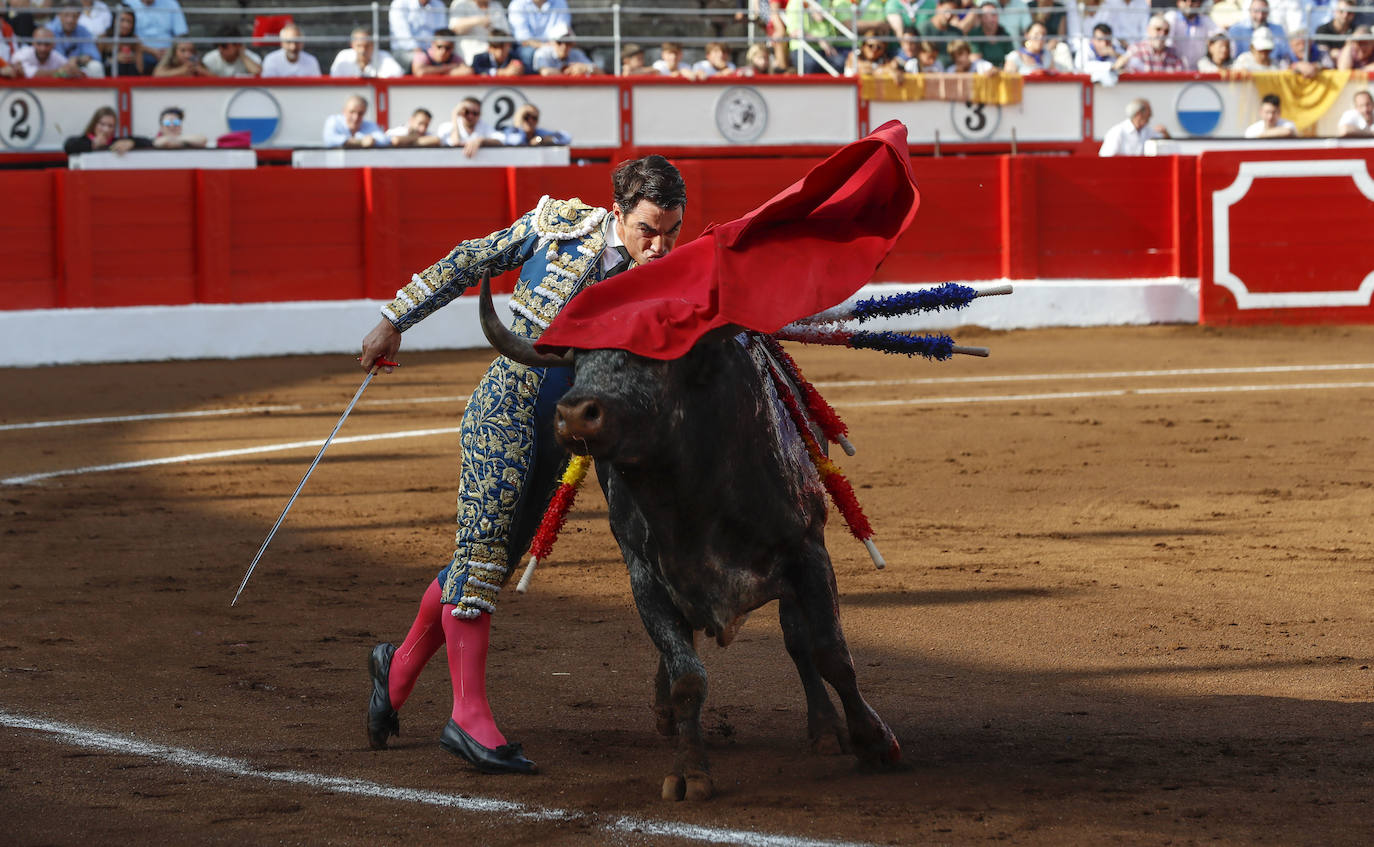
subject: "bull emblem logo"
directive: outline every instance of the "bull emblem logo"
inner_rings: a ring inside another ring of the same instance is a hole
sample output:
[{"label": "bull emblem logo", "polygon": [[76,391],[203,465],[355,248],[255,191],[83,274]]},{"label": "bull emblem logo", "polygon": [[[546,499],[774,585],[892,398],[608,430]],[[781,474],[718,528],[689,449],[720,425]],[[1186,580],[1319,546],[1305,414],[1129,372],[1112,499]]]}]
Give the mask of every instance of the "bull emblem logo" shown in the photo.
[{"label": "bull emblem logo", "polygon": [[725,89],[717,99],[715,107],[716,124],[719,132],[727,141],[737,144],[753,143],[766,131],[768,119],[768,106],[762,95],[755,88],[736,86]]}]

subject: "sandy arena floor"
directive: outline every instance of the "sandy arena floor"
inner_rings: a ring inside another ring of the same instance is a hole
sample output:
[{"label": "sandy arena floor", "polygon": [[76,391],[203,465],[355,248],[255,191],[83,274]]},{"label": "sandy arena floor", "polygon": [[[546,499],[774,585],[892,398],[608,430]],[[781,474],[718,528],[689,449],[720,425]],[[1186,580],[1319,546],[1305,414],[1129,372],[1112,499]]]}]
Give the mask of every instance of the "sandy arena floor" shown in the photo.
[{"label": "sandy arena floor", "polygon": [[[586,487],[550,562],[526,596],[507,590],[496,620],[489,688],[501,725],[543,768],[535,778],[481,777],[436,745],[451,698],[441,657],[421,677],[392,750],[370,752],[362,730],[370,646],[403,637],[421,592],[450,552],[456,472],[456,419],[490,353],[403,354],[404,368],[370,386],[342,438],[442,429],[428,435],[342,441],[329,449],[235,609],[228,602],[253,555],[363,375],[347,357],[0,370],[0,587],[0,812],[6,844],[702,844],[1070,844],[1369,845],[1374,832],[1374,327],[1242,330],[1161,327],[957,334],[961,342],[992,346],[993,358],[930,364],[863,352],[798,349],[798,361],[849,423],[859,455],[841,461],[876,529],[890,568],[879,573],[833,515],[830,536],[847,632],[867,698],[899,735],[910,771],[861,773],[850,759],[808,753],[800,688],[784,651],[773,607],[759,610],[730,649],[703,648],[712,686],[705,716],[719,797],[706,804],[663,803],[657,790],[672,755],[648,711],[654,654],[635,613],[596,485]],[[238,450],[237,454],[111,469],[102,466]],[[111,417],[111,421],[17,428],[19,424]]]}]

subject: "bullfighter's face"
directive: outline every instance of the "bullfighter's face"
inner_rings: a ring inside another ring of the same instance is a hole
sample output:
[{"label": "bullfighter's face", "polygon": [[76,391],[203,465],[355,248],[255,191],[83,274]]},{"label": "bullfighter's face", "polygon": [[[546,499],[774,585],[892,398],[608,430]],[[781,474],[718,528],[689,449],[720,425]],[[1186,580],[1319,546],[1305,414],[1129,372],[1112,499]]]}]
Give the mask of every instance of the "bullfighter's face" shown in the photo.
[{"label": "bullfighter's face", "polygon": [[617,203],[612,206],[616,224],[616,233],[635,262],[643,264],[668,254],[673,248],[681,232],[684,210],[681,206],[671,210],[665,209],[647,200],[640,200],[628,213]]}]

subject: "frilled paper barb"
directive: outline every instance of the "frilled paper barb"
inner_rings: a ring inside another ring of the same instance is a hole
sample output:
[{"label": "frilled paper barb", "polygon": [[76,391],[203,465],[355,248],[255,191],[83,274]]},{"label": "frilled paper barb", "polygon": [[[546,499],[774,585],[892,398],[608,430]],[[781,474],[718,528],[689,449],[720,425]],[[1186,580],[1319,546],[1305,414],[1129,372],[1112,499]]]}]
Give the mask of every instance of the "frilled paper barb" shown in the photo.
[{"label": "frilled paper barb", "polygon": [[535,344],[546,353],[572,348],[615,348],[662,360],[680,357],[711,330],[733,325],[768,334],[787,324],[841,303],[867,283],[916,214],[919,198],[912,174],[905,125],[892,120],[862,139],[845,146],[810,171],[805,177],[739,220],[708,228],[701,236],[658,260],[595,284],[571,299]]}]

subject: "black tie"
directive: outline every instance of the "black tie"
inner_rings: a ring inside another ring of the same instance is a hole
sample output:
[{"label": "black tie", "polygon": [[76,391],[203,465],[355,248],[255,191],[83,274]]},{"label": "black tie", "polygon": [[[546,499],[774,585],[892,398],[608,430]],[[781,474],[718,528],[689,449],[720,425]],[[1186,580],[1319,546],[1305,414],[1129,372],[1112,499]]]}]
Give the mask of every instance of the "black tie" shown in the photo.
[{"label": "black tie", "polygon": [[607,272],[606,277],[608,278],[623,272],[629,268],[632,263],[632,260],[628,251],[624,246],[617,246],[613,248],[620,255],[620,260]]}]

